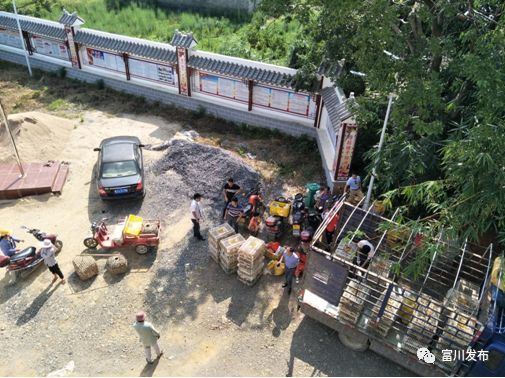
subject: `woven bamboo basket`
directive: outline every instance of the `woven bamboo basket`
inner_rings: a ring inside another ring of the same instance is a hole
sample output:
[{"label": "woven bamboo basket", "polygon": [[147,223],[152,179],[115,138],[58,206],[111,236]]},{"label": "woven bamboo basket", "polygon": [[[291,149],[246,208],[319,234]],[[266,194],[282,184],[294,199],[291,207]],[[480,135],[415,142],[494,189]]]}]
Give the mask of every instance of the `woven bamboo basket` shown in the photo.
[{"label": "woven bamboo basket", "polygon": [[122,254],[118,254],[107,259],[106,266],[106,270],[113,275],[125,273],[128,269],[128,263],[126,258]]},{"label": "woven bamboo basket", "polygon": [[90,256],[79,255],[74,258],[73,261],[74,270],[81,280],[87,280],[97,275],[98,275],[98,266],[94,258]]}]

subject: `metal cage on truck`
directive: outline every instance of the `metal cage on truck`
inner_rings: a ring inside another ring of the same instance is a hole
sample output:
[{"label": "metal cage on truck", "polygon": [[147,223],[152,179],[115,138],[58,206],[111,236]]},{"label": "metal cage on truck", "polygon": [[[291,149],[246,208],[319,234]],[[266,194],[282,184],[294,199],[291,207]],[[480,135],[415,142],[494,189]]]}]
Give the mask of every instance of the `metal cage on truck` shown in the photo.
[{"label": "metal cage on truck", "polygon": [[[485,375],[503,376],[505,350],[502,355],[491,355],[493,351],[477,352],[486,348],[492,340],[497,345],[504,345],[505,323],[503,310],[492,301],[490,290],[490,276],[493,253],[493,245],[484,248],[465,241],[458,243],[446,239],[443,234],[438,236],[424,275],[415,280],[396,272],[401,271],[413,261],[422,239],[412,231],[397,233],[378,226],[385,222],[396,225],[394,221],[396,213],[389,219],[352,205],[341,199],[332,208],[326,219],[316,233],[307,261],[299,299],[302,312],[339,332],[339,338],[344,345],[356,350],[365,350],[369,348],[420,375],[472,375],[481,368]],[[375,247],[375,253],[365,268],[356,264],[353,236],[365,234]],[[328,246],[318,241],[331,217],[339,214],[339,221],[332,245]],[[418,358],[418,348],[426,348],[435,356],[435,361],[428,363]],[[478,358],[485,358],[486,353],[488,360],[479,362]]]}]

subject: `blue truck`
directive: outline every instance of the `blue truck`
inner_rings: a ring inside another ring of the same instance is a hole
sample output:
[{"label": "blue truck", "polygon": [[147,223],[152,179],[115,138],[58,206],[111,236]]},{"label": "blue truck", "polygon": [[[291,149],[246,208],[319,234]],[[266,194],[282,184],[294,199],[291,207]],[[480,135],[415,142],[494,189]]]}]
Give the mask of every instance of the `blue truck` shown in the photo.
[{"label": "blue truck", "polygon": [[[505,376],[505,311],[497,299],[505,275],[502,262],[498,273],[492,267],[498,257],[491,244],[486,248],[472,244],[465,240],[460,243],[448,239],[441,233],[437,239],[431,241],[423,271],[414,278],[407,273],[426,240],[419,234],[394,222],[394,215],[390,220],[372,212],[373,207],[366,211],[342,200],[333,206],[326,220],[317,231],[307,258],[301,289],[298,296],[300,309],[306,315],[337,331],[339,339],[343,345],[356,351],[371,350],[422,376]],[[338,216],[339,221],[330,246],[319,240],[332,216]],[[368,240],[374,247],[374,251],[361,261],[355,247],[359,240]]]}]

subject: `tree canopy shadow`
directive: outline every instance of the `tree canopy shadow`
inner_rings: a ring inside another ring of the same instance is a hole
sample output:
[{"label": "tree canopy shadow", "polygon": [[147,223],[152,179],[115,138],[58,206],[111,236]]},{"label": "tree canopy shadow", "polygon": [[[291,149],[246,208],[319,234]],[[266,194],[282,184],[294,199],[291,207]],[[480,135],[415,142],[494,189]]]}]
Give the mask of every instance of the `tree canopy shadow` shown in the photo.
[{"label": "tree canopy shadow", "polygon": [[[310,376],[376,376],[387,372],[387,376],[412,376],[413,374],[381,356],[371,351],[361,352],[355,352],[343,346],[339,341],[336,332],[313,319],[305,316],[294,333],[291,344],[286,376],[290,377],[293,376],[295,359],[298,359],[315,368]],[[374,368],[378,366],[383,366],[380,372]]]},{"label": "tree canopy shadow", "polygon": [[[195,320],[198,316],[199,305],[204,304],[210,297],[217,303],[227,300],[231,300],[225,317],[239,326],[245,322],[250,313],[254,310],[266,308],[270,299],[267,295],[262,295],[268,286],[260,281],[253,286],[249,287],[238,281],[236,274],[226,275],[221,269],[208,255],[208,247],[207,242],[195,241],[190,230],[183,241],[168,250],[163,250],[159,256],[159,267],[146,292],[145,302],[151,307],[151,312],[157,322],[163,322],[169,319],[176,322],[181,322],[186,319]],[[180,253],[175,262],[169,261],[174,258],[169,254],[180,249]]]}]

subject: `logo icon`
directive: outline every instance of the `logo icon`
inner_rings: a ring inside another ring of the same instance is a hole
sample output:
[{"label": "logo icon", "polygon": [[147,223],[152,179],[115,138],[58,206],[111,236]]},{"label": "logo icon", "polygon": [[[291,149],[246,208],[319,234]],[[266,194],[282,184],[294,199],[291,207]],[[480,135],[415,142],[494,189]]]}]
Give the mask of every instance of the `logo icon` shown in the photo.
[{"label": "logo icon", "polygon": [[428,348],[422,347],[417,350],[417,356],[419,360],[423,360],[425,363],[434,364],[435,360],[435,358],[434,354],[430,352]]}]

